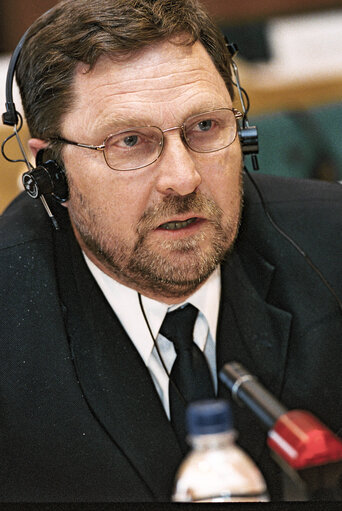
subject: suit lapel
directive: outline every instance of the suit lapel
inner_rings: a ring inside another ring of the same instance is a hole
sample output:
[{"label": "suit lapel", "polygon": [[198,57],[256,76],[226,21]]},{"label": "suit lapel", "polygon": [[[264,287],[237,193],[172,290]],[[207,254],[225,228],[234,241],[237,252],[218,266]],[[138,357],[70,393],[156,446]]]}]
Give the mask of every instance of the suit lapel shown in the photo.
[{"label": "suit lapel", "polygon": [[[127,457],[150,491],[156,499],[169,500],[174,474],[181,460],[182,455],[172,428],[168,420],[148,370],[89,271],[73,236],[69,230],[68,241],[71,252],[67,258],[64,250],[59,250],[59,276],[62,298],[66,307],[67,326],[78,379],[85,399],[92,413],[115,444]],[[163,471],[163,462],[168,459],[168,471]],[[65,247],[65,243],[60,243],[59,247]]]},{"label": "suit lapel", "polygon": [[[266,261],[251,249],[249,254],[253,267],[248,267],[254,277],[253,284],[245,269],[249,258],[242,260],[237,250],[232,254],[222,268],[222,291],[218,332],[217,337],[217,367],[219,371],[226,362],[233,361],[239,362],[253,374],[257,375],[260,381],[276,396],[280,393],[284,374],[291,320],[291,314],[267,303],[265,299],[272,284],[272,277],[275,270],[273,266]],[[235,420],[242,444],[255,458],[259,457],[264,443],[257,440],[255,435],[262,430],[250,411],[234,405]],[[229,392],[219,382],[219,395],[230,398]],[[253,435],[250,431],[254,428]]]}]

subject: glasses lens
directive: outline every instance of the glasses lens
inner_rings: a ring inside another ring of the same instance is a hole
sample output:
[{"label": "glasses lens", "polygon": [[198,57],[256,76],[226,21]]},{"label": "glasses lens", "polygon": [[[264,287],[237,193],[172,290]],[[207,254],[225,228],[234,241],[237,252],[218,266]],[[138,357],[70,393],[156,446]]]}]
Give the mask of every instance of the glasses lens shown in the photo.
[{"label": "glasses lens", "polygon": [[115,170],[132,170],[146,166],[150,164],[158,158],[162,149],[162,140],[163,136],[161,130],[155,127],[144,127],[140,128],[132,128],[110,136],[106,139],[104,153],[106,161],[109,167]]},{"label": "glasses lens", "polygon": [[190,117],[184,124],[184,136],[189,147],[196,152],[213,152],[224,148],[232,144],[236,137],[237,129],[236,119],[232,110],[225,109],[218,110]]}]

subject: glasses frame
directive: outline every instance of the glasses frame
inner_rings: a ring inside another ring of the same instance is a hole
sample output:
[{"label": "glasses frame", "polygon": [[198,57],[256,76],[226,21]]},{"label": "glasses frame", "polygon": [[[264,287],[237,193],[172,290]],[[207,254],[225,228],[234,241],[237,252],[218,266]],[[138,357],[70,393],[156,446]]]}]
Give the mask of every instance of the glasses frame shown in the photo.
[{"label": "glasses frame", "polygon": [[[94,145],[81,143],[69,140],[63,137],[53,137],[48,139],[48,141],[55,142],[59,142],[79,147],[102,152],[107,166],[112,170],[119,172],[128,172],[146,167],[156,162],[160,157],[163,151],[164,145],[164,133],[170,132],[178,129],[181,130],[181,137],[184,143],[191,151],[199,153],[208,153],[220,151],[230,146],[235,141],[237,133],[237,125],[234,140],[225,146],[218,149],[202,151],[193,149],[189,144],[186,137],[185,128],[185,124],[191,119],[200,116],[220,111],[229,111],[233,112],[236,121],[243,118],[243,114],[238,110],[234,108],[219,108],[214,110],[204,112],[188,117],[181,126],[175,126],[163,130],[156,126],[151,125],[145,126],[134,126],[117,133],[112,133],[108,135],[100,145]],[[107,161],[105,149],[107,140],[112,136],[122,134],[134,130],[138,130],[142,128],[154,128],[159,130],[162,136],[160,143],[160,150],[158,156],[152,161],[147,164],[129,169],[119,169],[111,167]]]}]

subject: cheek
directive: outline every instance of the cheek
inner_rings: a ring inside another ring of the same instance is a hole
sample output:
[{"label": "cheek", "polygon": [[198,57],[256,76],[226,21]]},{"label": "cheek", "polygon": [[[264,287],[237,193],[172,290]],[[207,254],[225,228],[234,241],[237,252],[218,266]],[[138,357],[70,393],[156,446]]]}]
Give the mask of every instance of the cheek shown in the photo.
[{"label": "cheek", "polygon": [[240,199],[241,191],[242,161],[241,149],[239,143],[235,143],[225,150],[217,153],[212,153],[206,163],[205,180],[205,185],[211,196],[223,210],[238,203]]},{"label": "cheek", "polygon": [[98,222],[118,230],[135,229],[137,222],[146,209],[149,197],[149,187],[140,176],[117,174],[105,165],[92,161],[87,158],[80,158],[77,162],[74,157],[65,159],[70,190],[70,208],[78,208],[78,213],[82,215],[82,209],[86,209],[95,215]]}]

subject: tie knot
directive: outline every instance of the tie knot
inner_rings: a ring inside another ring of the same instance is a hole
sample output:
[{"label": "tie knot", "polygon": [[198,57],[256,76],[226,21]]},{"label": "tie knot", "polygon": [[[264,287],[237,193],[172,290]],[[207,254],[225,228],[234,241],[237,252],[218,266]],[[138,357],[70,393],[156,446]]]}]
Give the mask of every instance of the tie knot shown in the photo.
[{"label": "tie knot", "polygon": [[171,312],[167,313],[160,329],[160,333],[174,344],[176,352],[189,349],[193,341],[193,331],[196,318],[198,314],[198,309],[191,304],[187,304],[185,307],[177,309]]}]

